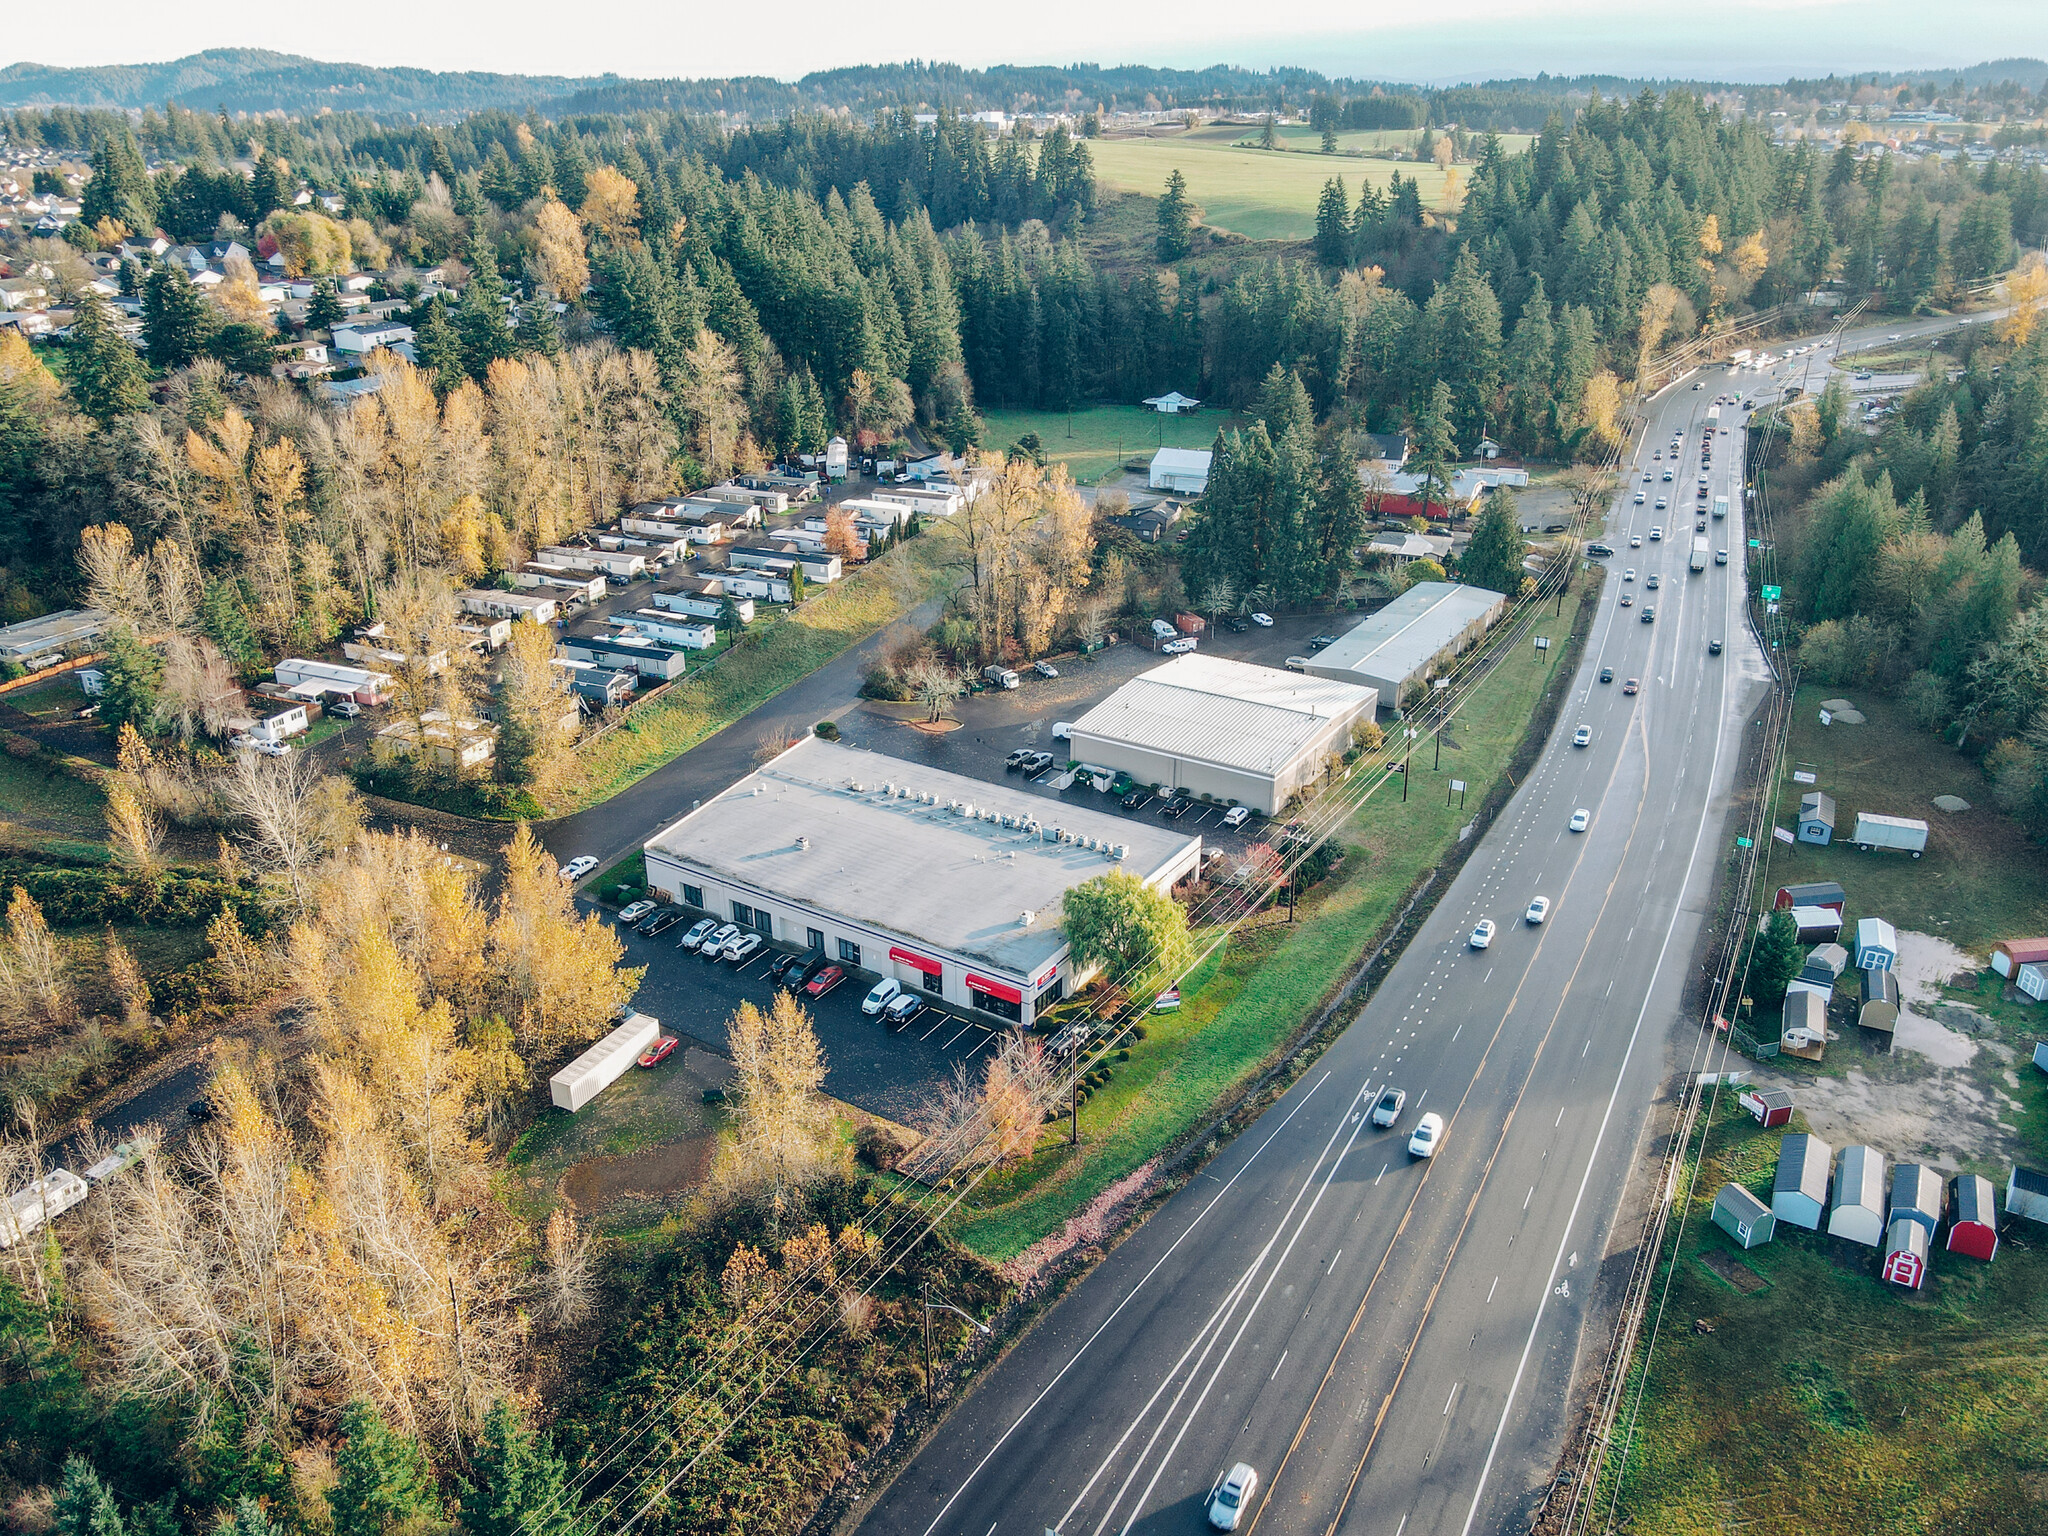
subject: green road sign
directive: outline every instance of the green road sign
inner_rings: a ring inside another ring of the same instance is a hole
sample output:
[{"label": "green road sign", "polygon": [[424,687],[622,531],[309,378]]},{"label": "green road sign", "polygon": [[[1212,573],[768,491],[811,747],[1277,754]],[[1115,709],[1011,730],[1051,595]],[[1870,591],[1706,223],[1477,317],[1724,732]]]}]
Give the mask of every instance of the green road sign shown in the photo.
[{"label": "green road sign", "polygon": [[1755,549],[1761,547],[1761,541],[1752,537],[1747,541],[1750,548]]},{"label": "green road sign", "polygon": [[1779,600],[1783,594],[1780,586],[1763,586],[1761,595],[1766,602],[1773,602]]},{"label": "green road sign", "polygon": [[1752,840],[1746,837],[1738,837],[1736,843],[1739,848],[1748,849],[1754,846]]}]

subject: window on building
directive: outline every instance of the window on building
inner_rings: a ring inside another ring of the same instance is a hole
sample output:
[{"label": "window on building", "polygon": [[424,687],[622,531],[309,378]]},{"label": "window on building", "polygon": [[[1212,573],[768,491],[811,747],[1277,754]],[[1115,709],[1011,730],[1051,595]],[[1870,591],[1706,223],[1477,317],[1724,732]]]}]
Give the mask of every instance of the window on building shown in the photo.
[{"label": "window on building", "polygon": [[681,888],[682,901],[684,905],[694,908],[703,909],[705,905],[702,888],[694,885],[684,884]]},{"label": "window on building", "polygon": [[970,987],[970,999],[972,1006],[979,1010],[1016,1022],[1022,1022],[1022,1004],[985,993],[978,988]]},{"label": "window on building", "polygon": [[825,935],[823,931],[815,928],[806,928],[806,942],[808,949],[821,952],[825,949]]},{"label": "window on building", "polygon": [[736,925],[743,927],[751,927],[754,922],[754,909],[748,904],[735,901],[731,904],[732,919]]},{"label": "window on building", "polygon": [[861,951],[859,945],[847,939],[841,938],[837,945],[839,959],[847,965],[858,967],[861,962]]},{"label": "window on building", "polygon": [[754,910],[753,927],[765,938],[772,939],[774,935],[773,918],[770,910],[757,908]]},{"label": "window on building", "polygon": [[934,994],[941,994],[943,990],[943,976],[941,971],[924,971],[920,973],[923,988],[926,992]]},{"label": "window on building", "polygon": [[1064,976],[1055,976],[1052,982],[1038,995],[1036,1006],[1041,1010],[1058,1002],[1064,996]]}]

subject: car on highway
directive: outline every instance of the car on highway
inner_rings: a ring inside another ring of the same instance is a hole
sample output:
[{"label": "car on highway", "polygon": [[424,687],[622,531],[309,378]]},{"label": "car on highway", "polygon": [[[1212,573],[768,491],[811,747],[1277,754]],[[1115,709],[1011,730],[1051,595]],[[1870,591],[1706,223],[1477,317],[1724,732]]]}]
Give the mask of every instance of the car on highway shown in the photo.
[{"label": "car on highway", "polygon": [[1570,831],[1577,833],[1586,831],[1590,821],[1590,811],[1586,808],[1580,808],[1575,810],[1571,817],[1568,825]]},{"label": "car on highway", "polygon": [[1444,1121],[1437,1112],[1428,1112],[1418,1121],[1408,1143],[1408,1150],[1411,1157],[1426,1159],[1434,1156],[1441,1143],[1444,1131]]},{"label": "car on highway", "polygon": [[1630,548],[1641,548],[1643,544],[1643,540],[1641,535],[1632,535],[1630,539]]},{"label": "car on highway", "polygon": [[597,867],[599,861],[593,856],[580,856],[561,866],[560,873],[561,878],[567,881],[575,881],[594,871]]},{"label": "car on highway", "polygon": [[1057,679],[1060,675],[1058,669],[1050,661],[1040,660],[1033,663],[1033,669],[1039,676],[1050,679]]},{"label": "car on highway", "polygon": [[686,951],[695,951],[719,926],[716,919],[706,918],[696,923],[677,944],[677,948]]},{"label": "car on highway", "polygon": [[1591,738],[1590,727],[1582,724],[1576,730],[1572,739],[1574,747],[1582,748],[1589,745]]},{"label": "car on highway", "polygon": [[1708,653],[1711,655],[1719,655],[1723,653],[1723,643],[1719,638],[1709,640],[1708,647]]},{"label": "car on highway", "polygon": [[1656,611],[1654,605],[1646,605],[1642,610],[1640,616],[1640,622],[1647,624],[1654,621]]},{"label": "car on highway", "polygon": [[1380,1095],[1371,1114],[1372,1123],[1379,1128],[1390,1128],[1396,1123],[1405,1104],[1405,1090],[1389,1085]]},{"label": "car on highway", "polygon": [[1896,342],[1903,339],[1903,333],[1889,333],[1887,337],[1888,341]]},{"label": "car on highway", "polygon": [[1248,1464],[1241,1462],[1234,1465],[1218,1483],[1211,1497],[1207,1512],[1208,1524],[1221,1531],[1236,1531],[1245,1505],[1250,1501],[1258,1484],[1257,1472]]},{"label": "car on highway", "polygon": [[1525,922],[1530,925],[1541,925],[1547,918],[1551,905],[1549,897],[1540,896],[1531,901],[1525,912]]},{"label": "car on highway", "polygon": [[[1654,505],[1654,510],[1663,511],[1668,509],[1668,502],[1666,497],[1660,495],[1656,499]],[[1661,535],[1656,534],[1652,534],[1653,539]]]},{"label": "car on highway", "polygon": [[879,1015],[891,1001],[902,993],[903,989],[900,982],[893,978],[884,978],[873,987],[863,1000],[861,1007],[863,1013],[870,1016]]},{"label": "car on highway", "polygon": [[1622,580],[1625,582],[1633,582],[1636,578],[1636,570],[1632,566],[1624,569]]},{"label": "car on highway", "polygon": [[637,1058],[637,1065],[642,1068],[653,1068],[674,1052],[679,1044],[679,1039],[675,1036],[664,1036]]},{"label": "car on highway", "polygon": [[1611,684],[1614,678],[1614,670],[1608,666],[1603,666],[1599,673],[1599,681],[1603,684]]},{"label": "car on highway", "polygon": [[1661,541],[1663,537],[1663,529],[1661,525],[1653,525],[1649,532],[1650,539],[1654,542]]},{"label": "car on highway", "polygon": [[1645,492],[1637,491],[1634,496],[1633,501],[1635,505],[1643,505],[1646,500]]},{"label": "car on highway", "polygon": [[1625,695],[1635,695],[1639,693],[1641,683],[1637,677],[1631,677],[1626,680],[1623,689]]},{"label": "car on highway", "polygon": [[1619,606],[1626,607],[1630,607],[1634,606],[1634,595],[1628,592],[1623,592],[1619,599]]},{"label": "car on highway", "polygon": [[1274,623],[1272,617],[1262,612],[1253,612],[1250,616],[1252,622],[1261,627],[1272,627]]},{"label": "car on highway", "polygon": [[845,973],[839,965],[827,965],[808,980],[804,989],[809,996],[816,998],[824,996],[844,980]]},{"label": "car on highway", "polygon": [[1666,466],[1661,475],[1661,480],[1666,483],[1672,482],[1675,477],[1673,469]]},{"label": "car on highway", "polygon": [[658,903],[650,899],[641,899],[633,902],[621,909],[615,920],[617,925],[629,927],[637,923],[654,911]]},{"label": "car on highway", "polygon": [[1651,590],[1659,589],[1661,583],[1661,578],[1659,574],[1655,573],[1650,573],[1646,579],[1646,587]]},{"label": "car on highway", "polygon": [[1251,815],[1251,808],[1241,805],[1230,808],[1221,819],[1221,825],[1235,829],[1244,825]]},{"label": "car on highway", "polygon": [[737,936],[740,931],[736,925],[728,923],[717,928],[698,945],[696,952],[708,961],[716,959],[726,943]]},{"label": "car on highway", "polygon": [[681,922],[686,915],[680,908],[664,908],[644,920],[636,931],[643,937],[656,937]]},{"label": "car on highway", "polygon": [[1481,920],[1474,928],[1468,942],[1473,949],[1483,950],[1489,948],[1496,931],[1496,924],[1490,918]]},{"label": "car on highway", "polygon": [[761,947],[764,941],[760,933],[744,933],[722,946],[720,957],[737,968],[747,962]]},{"label": "car on highway", "polygon": [[1729,563],[1729,551],[1725,548],[1716,550],[1715,561],[1716,565],[1725,566]]}]

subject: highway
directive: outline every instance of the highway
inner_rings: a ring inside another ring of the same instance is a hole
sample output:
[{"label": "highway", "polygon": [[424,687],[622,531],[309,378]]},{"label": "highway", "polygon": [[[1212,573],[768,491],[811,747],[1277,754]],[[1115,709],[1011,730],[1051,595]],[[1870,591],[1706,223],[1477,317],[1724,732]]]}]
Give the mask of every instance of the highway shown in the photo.
[{"label": "highway", "polygon": [[[1707,533],[1730,563],[1688,573],[1702,430],[1717,392],[1757,389],[1759,376],[1713,366],[1649,401],[1603,536],[1616,550],[1572,694],[1538,763],[1361,1014],[1304,1077],[1055,1307],[951,1415],[865,1518],[869,1536],[1092,1536],[1199,1531],[1211,1489],[1233,1462],[1250,1462],[1262,1481],[1239,1528],[1269,1536],[1499,1532],[1526,1528],[1558,1459],[1592,1289],[1654,1097],[1691,1034],[1678,1009],[1716,862],[1727,849],[1726,804],[1745,721],[1763,695],[1766,672],[1741,616],[1741,409],[1723,408],[1731,430],[1714,438],[1709,495],[1728,495],[1732,513]],[[1405,1148],[1418,1116],[1432,1110],[1449,1121],[1438,1155],[1414,1161]],[[1396,1129],[1374,1130],[1365,1113],[1387,1084],[1408,1092]],[[1488,950],[1466,943],[1482,917],[1499,926]],[[1536,895],[1553,903],[1540,927],[1522,919]],[[1593,813],[1586,833],[1566,830],[1579,807]],[[1382,795],[1366,814],[1400,814]]]}]

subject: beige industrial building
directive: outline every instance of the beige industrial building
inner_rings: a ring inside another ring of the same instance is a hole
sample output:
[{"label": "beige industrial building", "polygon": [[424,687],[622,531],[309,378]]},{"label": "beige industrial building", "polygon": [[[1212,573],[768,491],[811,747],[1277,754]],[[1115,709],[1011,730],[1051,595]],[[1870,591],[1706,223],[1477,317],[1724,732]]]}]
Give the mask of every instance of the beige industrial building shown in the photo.
[{"label": "beige industrial building", "polygon": [[1468,585],[1426,581],[1417,583],[1384,608],[1360,622],[1330,646],[1306,659],[1305,670],[1312,676],[1353,683],[1375,689],[1382,704],[1399,712],[1410,687],[1445,669],[1454,658],[1483,637],[1505,610],[1507,599],[1502,593]]}]

